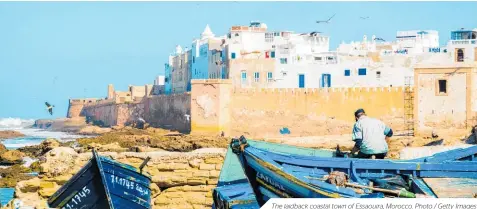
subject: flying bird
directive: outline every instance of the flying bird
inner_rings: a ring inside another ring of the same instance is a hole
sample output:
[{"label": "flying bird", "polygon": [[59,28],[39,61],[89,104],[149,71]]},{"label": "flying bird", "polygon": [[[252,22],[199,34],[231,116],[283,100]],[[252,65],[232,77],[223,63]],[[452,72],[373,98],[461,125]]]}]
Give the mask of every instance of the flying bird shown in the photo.
[{"label": "flying bird", "polygon": [[368,16],[364,17],[360,17],[360,19],[368,19],[370,17]]},{"label": "flying bird", "polygon": [[323,21],[316,21],[316,23],[327,23],[327,24],[331,22],[331,19],[337,14],[335,14],[328,19],[329,20]]},{"label": "flying bird", "polygon": [[45,102],[46,107],[47,105],[47,109],[49,112],[51,116],[53,113],[53,109],[54,105],[51,105],[47,102]]},{"label": "flying bird", "polygon": [[378,41],[382,41],[385,42],[385,40],[381,38],[375,38],[374,40]]}]

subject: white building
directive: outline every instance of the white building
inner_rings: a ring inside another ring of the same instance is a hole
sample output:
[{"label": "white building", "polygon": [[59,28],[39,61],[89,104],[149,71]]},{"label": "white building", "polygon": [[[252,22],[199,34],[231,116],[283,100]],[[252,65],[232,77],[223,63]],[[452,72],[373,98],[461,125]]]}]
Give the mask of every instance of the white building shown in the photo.
[{"label": "white building", "polygon": [[451,54],[452,60],[456,62],[477,62],[477,28],[472,30],[460,30],[451,32],[451,40],[449,40],[447,47],[447,51]]},{"label": "white building", "polygon": [[415,54],[420,53],[427,52],[431,49],[435,48],[439,48],[439,35],[437,31],[433,30],[412,30],[410,31],[398,31],[396,37],[396,41],[397,49],[400,50],[406,49],[409,54]]}]

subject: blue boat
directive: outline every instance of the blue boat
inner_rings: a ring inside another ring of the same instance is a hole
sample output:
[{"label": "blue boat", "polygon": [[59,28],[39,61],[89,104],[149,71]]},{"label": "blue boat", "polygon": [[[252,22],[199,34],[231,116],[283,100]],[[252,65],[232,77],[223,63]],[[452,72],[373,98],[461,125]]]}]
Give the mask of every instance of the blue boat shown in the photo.
[{"label": "blue boat", "polygon": [[93,209],[147,209],[151,208],[151,194],[150,187],[151,177],[141,171],[143,167],[149,158],[144,162],[140,169],[114,161],[108,158],[100,156],[93,150],[93,158],[76,174],[64,185],[48,199],[49,206],[53,208],[70,209],[84,208]]},{"label": "blue boat", "polygon": [[[256,207],[244,206],[248,208],[258,208],[271,198],[373,198],[396,197],[432,197],[437,198],[450,196],[454,197],[472,197],[477,191],[477,164],[476,159],[477,146],[440,153],[428,157],[411,160],[381,160],[342,158],[337,158],[333,151],[316,150],[303,148],[293,148],[277,144],[252,141],[242,138],[233,140],[219,178],[219,183],[213,194],[215,208],[244,208],[240,205],[254,203]],[[335,176],[339,173],[344,180],[339,183],[330,181],[330,176]],[[467,186],[463,189],[456,189],[455,185]],[[242,171],[235,170],[231,166],[238,166]],[[229,169],[234,170],[234,177],[230,177],[231,173]],[[442,188],[454,189],[453,192]]]}]

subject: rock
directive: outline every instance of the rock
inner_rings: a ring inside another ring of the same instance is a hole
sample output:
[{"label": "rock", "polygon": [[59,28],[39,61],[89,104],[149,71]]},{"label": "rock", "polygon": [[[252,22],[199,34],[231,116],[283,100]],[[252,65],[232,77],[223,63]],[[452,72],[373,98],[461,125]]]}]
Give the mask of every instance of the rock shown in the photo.
[{"label": "rock", "polygon": [[215,164],[210,164],[202,163],[199,165],[199,169],[202,170],[215,170]]},{"label": "rock", "polygon": [[67,173],[75,166],[75,159],[79,156],[72,148],[66,147],[58,147],[48,152],[44,156],[45,162],[40,164],[40,174],[44,174],[48,177],[52,177],[59,176],[62,174]]},{"label": "rock", "polygon": [[45,153],[55,148],[60,146],[60,144],[57,140],[49,138],[45,140],[40,144],[40,148],[41,148],[43,153]]},{"label": "rock", "polygon": [[0,156],[0,163],[5,164],[18,164],[23,162],[23,158],[25,155],[21,152],[17,150],[10,150],[3,152]]},{"label": "rock", "polygon": [[0,131],[0,139],[8,139],[21,137],[25,136],[25,135],[17,131],[5,130],[7,131]]},{"label": "rock", "polygon": [[46,180],[57,183],[58,185],[62,185],[66,183],[67,181],[71,179],[73,175],[69,173],[65,174],[63,174],[59,176],[51,178],[49,178]]},{"label": "rock", "polygon": [[94,148],[96,151],[103,152],[123,152],[128,151],[128,148],[124,148],[120,146],[118,142],[113,143],[104,145],[96,143],[92,143],[88,145],[89,150],[90,149]]},{"label": "rock", "polygon": [[15,188],[16,190],[20,190],[22,193],[37,192],[40,186],[40,179],[37,177],[29,180],[23,181],[18,182]]},{"label": "rock", "polygon": [[6,147],[1,143],[0,144],[0,153],[2,153],[6,151],[7,151]]},{"label": "rock", "polygon": [[86,135],[93,135],[102,134],[106,133],[111,132],[112,129],[110,128],[104,128],[96,126],[86,126],[78,131],[79,134]]},{"label": "rock", "polygon": [[199,168],[200,164],[204,161],[201,159],[196,158],[194,159],[189,161],[189,165],[193,168]]},{"label": "rock", "polygon": [[207,158],[206,160],[205,158],[205,163],[210,164],[222,164],[224,160],[225,159],[219,158]]},{"label": "rock", "polygon": [[47,198],[51,196],[56,192],[59,187],[55,182],[51,182],[44,181],[40,182],[40,186],[39,193],[41,197],[43,197]]},{"label": "rock", "polygon": [[151,194],[151,198],[154,198],[158,196],[161,192],[160,188],[156,185],[158,184],[152,183],[150,184]]}]

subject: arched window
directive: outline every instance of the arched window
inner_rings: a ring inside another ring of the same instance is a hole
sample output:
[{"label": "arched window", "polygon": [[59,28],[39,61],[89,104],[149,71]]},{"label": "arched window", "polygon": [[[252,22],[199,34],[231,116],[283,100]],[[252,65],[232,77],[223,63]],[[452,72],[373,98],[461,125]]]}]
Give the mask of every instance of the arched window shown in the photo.
[{"label": "arched window", "polygon": [[457,49],[457,57],[456,61],[459,62],[463,62],[464,60],[464,53],[463,49]]}]

